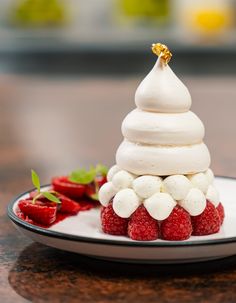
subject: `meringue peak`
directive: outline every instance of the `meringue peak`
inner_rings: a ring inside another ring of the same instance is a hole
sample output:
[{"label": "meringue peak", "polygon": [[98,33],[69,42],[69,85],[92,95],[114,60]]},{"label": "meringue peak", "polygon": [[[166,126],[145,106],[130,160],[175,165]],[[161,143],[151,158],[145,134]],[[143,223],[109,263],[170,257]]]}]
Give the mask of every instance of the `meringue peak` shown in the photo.
[{"label": "meringue peak", "polygon": [[148,111],[164,113],[174,113],[185,112],[189,110],[191,106],[191,97],[189,92],[187,88],[171,69],[167,63],[166,65],[164,61],[160,56],[156,62],[153,68],[140,84],[137,89],[135,95],[135,102],[137,107],[143,110]]}]

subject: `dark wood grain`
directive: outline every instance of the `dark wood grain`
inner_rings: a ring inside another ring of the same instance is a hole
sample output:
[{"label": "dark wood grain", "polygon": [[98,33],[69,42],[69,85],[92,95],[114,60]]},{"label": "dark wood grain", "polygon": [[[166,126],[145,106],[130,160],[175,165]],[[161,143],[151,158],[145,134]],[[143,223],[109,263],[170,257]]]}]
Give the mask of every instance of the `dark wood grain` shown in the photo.
[{"label": "dark wood grain", "polygon": [[[236,302],[236,256],[223,260],[199,264],[159,266],[122,264],[101,261],[52,249],[32,242],[17,232],[6,217],[6,206],[15,195],[31,187],[30,176],[30,167],[39,172],[43,183],[49,182],[51,176],[66,173],[78,166],[101,162],[111,165],[114,161],[115,150],[121,140],[120,125],[123,118],[134,106],[134,92],[140,78],[53,79],[0,76],[0,233],[0,302],[138,302]],[[199,78],[184,79],[193,96],[193,110],[201,117],[206,127],[206,141],[212,153],[212,167],[216,174],[232,176],[236,176],[236,142],[235,138],[236,124],[235,120],[236,108],[236,78]]]}]

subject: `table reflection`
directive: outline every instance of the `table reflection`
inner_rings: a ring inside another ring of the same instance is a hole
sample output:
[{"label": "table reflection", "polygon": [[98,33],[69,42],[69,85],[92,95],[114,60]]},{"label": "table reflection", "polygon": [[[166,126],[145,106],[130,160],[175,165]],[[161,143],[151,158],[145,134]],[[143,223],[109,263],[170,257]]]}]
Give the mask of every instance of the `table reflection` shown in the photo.
[{"label": "table reflection", "polygon": [[[102,261],[75,254],[64,252],[35,243],[30,245],[23,250],[9,273],[9,282],[12,288],[20,295],[25,298],[34,302],[41,302],[45,300],[52,302],[111,302],[131,302],[134,300],[140,302],[153,302],[157,300],[160,302],[168,298],[170,302],[176,302],[177,296],[181,294],[181,302],[199,302],[201,297],[208,297],[209,303],[211,299],[221,298],[224,303],[230,298],[236,298],[236,289],[231,282],[225,284],[224,280],[231,275],[231,272],[236,270],[236,256],[221,260],[197,264],[163,265],[124,264],[120,263]],[[220,277],[217,272],[221,272]]]}]

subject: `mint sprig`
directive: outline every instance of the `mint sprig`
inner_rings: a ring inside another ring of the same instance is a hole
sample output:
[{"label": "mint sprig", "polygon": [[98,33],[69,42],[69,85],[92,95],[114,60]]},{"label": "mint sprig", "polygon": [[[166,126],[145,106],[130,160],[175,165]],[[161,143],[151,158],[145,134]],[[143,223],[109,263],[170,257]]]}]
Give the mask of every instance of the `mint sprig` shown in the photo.
[{"label": "mint sprig", "polygon": [[42,192],[42,195],[49,200],[55,203],[61,203],[60,199],[58,199],[55,195],[48,191],[44,191],[46,192]]},{"label": "mint sprig", "polygon": [[91,183],[94,179],[96,175],[96,170],[93,166],[89,168],[91,169],[90,170],[80,169],[72,172],[69,177],[69,180],[76,183],[83,184],[87,184]]},{"label": "mint sprig", "polygon": [[101,164],[98,164],[96,167],[92,166],[91,166],[89,170],[83,169],[83,168],[72,172],[69,176],[69,180],[72,182],[86,185],[92,183],[94,180],[95,182],[95,177],[100,174],[101,175],[106,176],[108,170],[107,167]]},{"label": "mint sprig", "polygon": [[50,201],[59,204],[61,203],[60,199],[55,196],[54,193],[57,193],[54,191],[42,191],[41,193],[40,179],[37,173],[32,169],[31,172],[31,176],[32,182],[36,189],[37,189],[37,193],[33,199],[32,203],[35,204],[36,200],[43,196],[49,200]]}]

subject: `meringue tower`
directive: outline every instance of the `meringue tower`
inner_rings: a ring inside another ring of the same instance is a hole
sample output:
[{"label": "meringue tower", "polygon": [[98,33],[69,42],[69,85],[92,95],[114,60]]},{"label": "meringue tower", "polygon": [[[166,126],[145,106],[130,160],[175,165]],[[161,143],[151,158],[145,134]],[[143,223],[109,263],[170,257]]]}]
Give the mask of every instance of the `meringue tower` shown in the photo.
[{"label": "meringue tower", "polygon": [[200,172],[206,171],[210,165],[210,157],[209,152],[206,146],[203,142],[204,134],[204,126],[200,119],[190,110],[191,104],[191,96],[186,86],[176,76],[168,65],[171,55],[166,48],[161,48],[160,44],[155,44],[152,49],[159,57],[154,67],[138,87],[135,96],[135,101],[137,108],[127,115],[122,124],[122,132],[124,139],[117,152],[116,159],[118,166],[132,173],[139,175],[149,174],[153,175],[164,176],[179,174],[194,174]]},{"label": "meringue tower", "polygon": [[127,115],[122,124],[122,132],[124,139],[116,152],[116,165],[110,168],[107,176],[108,182],[102,186],[99,192],[99,199],[102,205],[106,207],[112,200],[112,206],[115,213],[122,218],[129,218],[142,203],[154,220],[166,220],[174,208],[178,205],[185,209],[191,216],[198,216],[205,210],[208,200],[212,202],[216,208],[219,204],[219,194],[213,184],[214,178],[213,172],[209,169],[210,163],[210,155],[207,147],[203,142],[205,131],[203,123],[190,109],[192,103],[190,94],[187,88],[174,73],[168,65],[172,55],[165,45],[158,43],[152,45],[152,50],[158,57],[154,66],[138,87],[135,94],[135,100],[136,108]]}]

